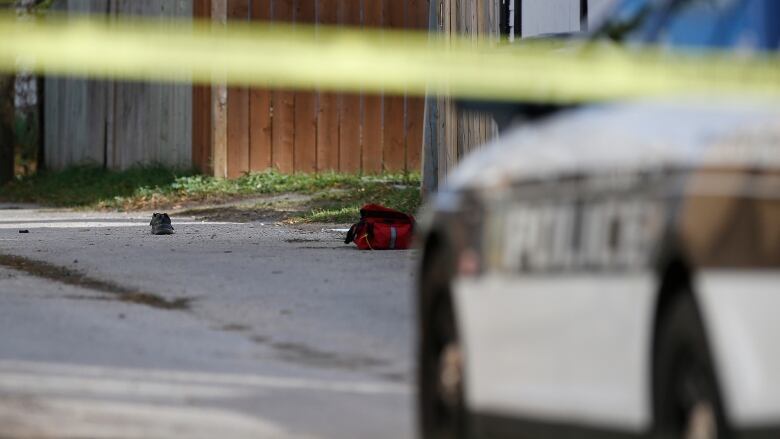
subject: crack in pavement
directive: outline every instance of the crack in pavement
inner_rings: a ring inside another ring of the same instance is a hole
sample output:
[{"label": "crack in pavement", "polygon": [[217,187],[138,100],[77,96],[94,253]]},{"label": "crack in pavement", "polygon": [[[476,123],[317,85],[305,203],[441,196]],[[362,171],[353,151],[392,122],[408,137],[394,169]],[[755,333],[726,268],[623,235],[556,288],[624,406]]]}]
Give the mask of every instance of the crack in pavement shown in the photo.
[{"label": "crack in pavement", "polygon": [[168,310],[189,310],[193,298],[183,297],[167,299],[159,295],[124,286],[111,282],[91,277],[81,272],[46,262],[15,255],[0,254],[0,265],[26,273],[33,276],[46,279],[103,293],[113,294],[118,301],[148,306],[154,308]]}]

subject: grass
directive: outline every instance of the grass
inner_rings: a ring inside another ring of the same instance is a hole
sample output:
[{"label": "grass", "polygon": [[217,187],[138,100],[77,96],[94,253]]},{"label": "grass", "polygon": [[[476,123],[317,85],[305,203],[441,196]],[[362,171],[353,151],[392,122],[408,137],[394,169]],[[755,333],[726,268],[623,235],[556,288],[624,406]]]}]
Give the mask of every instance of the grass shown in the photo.
[{"label": "grass", "polygon": [[288,175],[272,171],[247,174],[235,180],[220,179],[162,167],[139,167],[119,172],[109,171],[96,167],[76,167],[57,172],[44,172],[21,178],[0,188],[0,201],[13,202],[29,202],[47,206],[128,211],[178,208],[184,205],[213,204],[258,196],[291,193],[311,194],[311,201],[299,207],[302,214],[291,220],[301,222],[346,222],[356,220],[360,206],[370,202],[412,213],[420,206],[419,174],[389,174],[373,176],[333,173]]},{"label": "grass", "polygon": [[180,173],[161,167],[136,168],[121,172],[109,172],[97,167],[76,167],[58,172],[44,172],[21,178],[0,188],[0,200],[4,201],[37,203],[46,206],[95,208],[101,206],[108,207],[123,208],[125,203],[138,197],[140,193],[157,190],[161,192],[189,173]]},{"label": "grass", "polygon": [[371,182],[363,182],[349,191],[328,192],[321,195],[315,200],[317,207],[312,208],[303,216],[298,219],[302,221],[317,222],[348,222],[359,218],[359,209],[363,204],[374,203],[405,212],[415,213],[419,207],[421,202],[419,186],[419,179],[412,185],[402,185]]}]

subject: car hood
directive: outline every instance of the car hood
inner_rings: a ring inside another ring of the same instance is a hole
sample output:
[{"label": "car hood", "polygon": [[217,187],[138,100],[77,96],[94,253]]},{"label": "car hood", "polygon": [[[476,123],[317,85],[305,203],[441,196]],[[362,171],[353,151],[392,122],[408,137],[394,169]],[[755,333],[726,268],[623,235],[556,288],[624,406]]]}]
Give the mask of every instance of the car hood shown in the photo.
[{"label": "car hood", "polygon": [[450,176],[445,189],[490,188],[528,180],[545,179],[563,175],[609,173],[630,173],[666,169],[685,169],[708,167],[733,169],[780,170],[780,105],[756,101],[752,102],[712,101],[692,103],[654,101],[590,106],[566,112],[540,123],[511,130],[465,159]]}]

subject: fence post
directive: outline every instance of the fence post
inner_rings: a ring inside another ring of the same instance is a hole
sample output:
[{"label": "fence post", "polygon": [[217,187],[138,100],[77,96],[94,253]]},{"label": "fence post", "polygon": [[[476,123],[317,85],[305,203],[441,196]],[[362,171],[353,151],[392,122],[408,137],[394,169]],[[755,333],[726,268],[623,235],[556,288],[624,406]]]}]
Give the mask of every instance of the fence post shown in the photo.
[{"label": "fence post", "polygon": [[[226,73],[215,73],[212,82],[212,130],[211,134],[212,138],[211,143],[213,148],[212,159],[214,176],[218,178],[227,178],[228,173],[227,166],[227,122],[228,118],[227,105],[227,98]],[[227,25],[227,0],[212,0],[212,25],[216,27],[223,27]]]},{"label": "fence post", "polygon": [[[496,124],[489,115],[477,113],[458,113],[455,99],[439,96],[426,96],[424,131],[422,191],[424,196],[436,191],[440,185],[444,183],[449,172],[462,158],[492,138],[497,134]],[[431,0],[430,7],[429,30],[434,38],[453,36],[457,34],[464,34],[472,40],[483,39],[498,40],[500,32],[499,12],[501,0],[476,0],[472,1],[450,0]]]},{"label": "fence post", "polygon": [[[439,111],[438,98],[426,93],[424,113],[423,136],[422,175],[422,191],[423,197],[427,197],[431,193],[435,192],[438,186],[438,154],[439,134],[437,126],[439,118]],[[438,38],[440,25],[439,20],[439,9],[441,0],[430,0],[429,7],[429,23],[428,27],[430,38]]]}]

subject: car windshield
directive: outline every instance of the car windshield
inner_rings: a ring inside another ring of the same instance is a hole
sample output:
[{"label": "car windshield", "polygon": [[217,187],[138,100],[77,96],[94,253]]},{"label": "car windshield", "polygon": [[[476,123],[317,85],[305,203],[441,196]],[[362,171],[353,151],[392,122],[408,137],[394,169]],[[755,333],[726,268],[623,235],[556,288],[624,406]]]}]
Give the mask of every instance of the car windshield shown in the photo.
[{"label": "car windshield", "polygon": [[645,40],[645,35],[649,33],[653,23],[661,18],[664,9],[662,2],[649,0],[624,0],[617,5],[609,16],[597,29],[592,36],[597,39],[606,37],[619,42],[633,43],[634,42],[641,42]]},{"label": "car windshield", "polygon": [[630,45],[654,43],[670,47],[694,47],[735,48],[753,50],[773,50],[777,48],[780,29],[779,2],[763,0],[622,0],[616,7],[606,20],[599,26],[594,34],[595,38],[607,38]]}]

